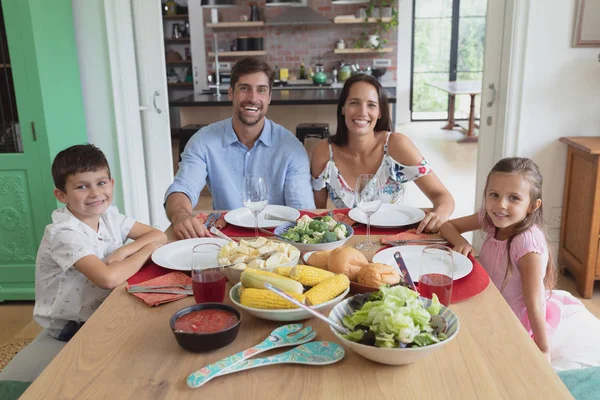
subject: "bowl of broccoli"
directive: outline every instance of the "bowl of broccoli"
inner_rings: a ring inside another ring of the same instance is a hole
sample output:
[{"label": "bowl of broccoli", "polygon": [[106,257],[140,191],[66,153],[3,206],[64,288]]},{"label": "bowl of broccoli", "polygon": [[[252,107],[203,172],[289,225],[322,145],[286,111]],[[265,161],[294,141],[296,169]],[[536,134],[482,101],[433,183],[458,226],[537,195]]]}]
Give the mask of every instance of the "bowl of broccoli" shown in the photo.
[{"label": "bowl of broccoli", "polygon": [[292,243],[303,253],[311,251],[330,250],[343,246],[348,239],[352,236],[354,232],[352,227],[344,223],[335,221],[331,216],[327,216],[311,218],[305,215],[303,216],[294,223],[286,223],[277,227],[274,232]]}]

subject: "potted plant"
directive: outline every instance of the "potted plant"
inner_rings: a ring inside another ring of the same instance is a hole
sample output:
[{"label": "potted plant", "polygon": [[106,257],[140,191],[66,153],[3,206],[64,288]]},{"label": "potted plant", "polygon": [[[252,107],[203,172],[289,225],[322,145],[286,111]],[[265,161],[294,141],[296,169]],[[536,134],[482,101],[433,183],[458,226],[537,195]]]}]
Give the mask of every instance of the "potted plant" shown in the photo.
[{"label": "potted plant", "polygon": [[393,30],[398,26],[398,12],[393,0],[371,0],[366,8],[365,23],[370,18],[376,18],[377,22],[374,27],[369,26],[366,31],[362,32],[361,36],[354,44],[355,48],[365,48],[381,49],[388,43],[388,39],[383,36]]}]

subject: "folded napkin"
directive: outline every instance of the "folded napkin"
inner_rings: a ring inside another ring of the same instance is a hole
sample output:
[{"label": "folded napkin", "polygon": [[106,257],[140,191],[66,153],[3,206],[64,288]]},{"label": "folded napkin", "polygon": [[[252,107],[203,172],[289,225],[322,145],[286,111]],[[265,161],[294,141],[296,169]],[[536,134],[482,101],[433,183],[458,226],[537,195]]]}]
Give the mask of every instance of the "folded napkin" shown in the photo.
[{"label": "folded napkin", "polygon": [[432,234],[434,233],[424,233],[416,234],[416,228],[412,228],[402,232],[388,236],[379,238],[382,244],[385,241],[409,240],[428,239],[442,239],[442,236],[438,233]]},{"label": "folded napkin", "polygon": [[[191,277],[181,272],[170,272],[170,273],[136,284],[136,285],[142,286],[182,285],[191,285],[192,281]],[[183,294],[153,293],[130,293],[137,297],[150,306],[158,306],[158,305],[174,301],[187,297],[189,295]],[[169,290],[179,291],[179,288],[169,288]],[[133,285],[129,284],[126,288],[126,290]]]},{"label": "folded napkin", "polygon": [[[216,228],[220,230],[224,228],[227,224],[227,223],[224,218],[224,214],[221,214],[219,218],[217,220],[214,225]],[[206,223],[209,214],[203,213],[199,213],[194,217],[200,220],[203,224]]]}]

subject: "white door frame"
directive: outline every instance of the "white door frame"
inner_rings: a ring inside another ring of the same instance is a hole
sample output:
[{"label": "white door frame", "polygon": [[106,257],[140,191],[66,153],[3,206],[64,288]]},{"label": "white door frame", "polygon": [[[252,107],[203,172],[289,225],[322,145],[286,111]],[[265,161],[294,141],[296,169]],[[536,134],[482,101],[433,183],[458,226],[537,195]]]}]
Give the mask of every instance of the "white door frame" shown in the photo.
[{"label": "white door frame", "polygon": [[[482,82],[481,112],[476,179],[476,192],[475,204],[477,210],[482,206],[483,196],[487,175],[496,162],[505,157],[516,156],[519,133],[518,129],[521,112],[522,88],[522,80],[524,72],[529,4],[529,0],[488,0],[488,17],[486,21],[486,39],[484,67],[484,78]],[[488,31],[503,32],[501,40],[488,41]],[[494,67],[487,65],[489,60],[500,59],[499,75]],[[480,248],[483,241],[482,235],[474,235],[473,240],[475,247]],[[487,123],[488,117],[492,119],[492,125],[488,128]],[[491,107],[486,105],[496,96]],[[490,88],[490,84],[494,84],[496,93]],[[502,19],[493,16],[502,15]],[[497,26],[500,22],[504,27]]]},{"label": "white door frame", "polygon": [[117,140],[117,151],[120,164],[123,193],[124,209],[120,211],[142,223],[150,224],[150,220],[144,151],[139,106],[133,26],[130,2],[121,0],[104,0],[109,60],[111,77]]}]

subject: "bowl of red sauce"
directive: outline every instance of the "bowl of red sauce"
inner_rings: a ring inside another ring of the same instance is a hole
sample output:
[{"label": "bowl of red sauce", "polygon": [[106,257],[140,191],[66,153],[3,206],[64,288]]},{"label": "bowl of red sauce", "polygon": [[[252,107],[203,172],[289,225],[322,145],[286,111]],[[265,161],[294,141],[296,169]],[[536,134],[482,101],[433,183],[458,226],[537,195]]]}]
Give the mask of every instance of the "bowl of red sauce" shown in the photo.
[{"label": "bowl of red sauce", "polygon": [[177,311],[170,319],[170,326],[179,345],[184,348],[196,352],[201,352],[214,350],[226,346],[236,339],[239,329],[241,321],[241,315],[238,310],[228,305],[220,303],[203,303],[193,305]]}]

